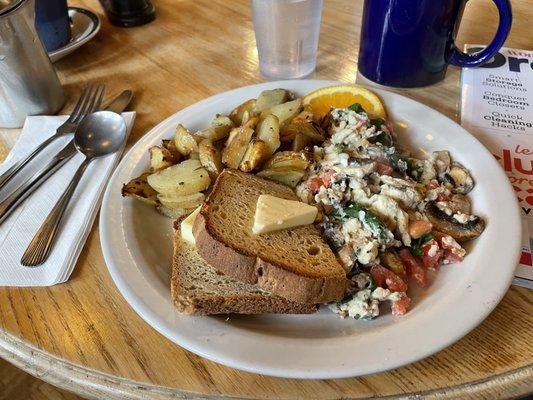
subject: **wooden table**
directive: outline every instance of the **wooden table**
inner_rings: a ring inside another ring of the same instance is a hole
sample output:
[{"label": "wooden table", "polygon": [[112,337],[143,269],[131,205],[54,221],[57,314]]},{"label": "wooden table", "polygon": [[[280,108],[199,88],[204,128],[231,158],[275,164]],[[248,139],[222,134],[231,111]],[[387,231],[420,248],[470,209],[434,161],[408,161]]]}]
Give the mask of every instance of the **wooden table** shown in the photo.
[{"label": "wooden table", "polygon": [[[0,356],[41,379],[91,398],[121,399],[248,398],[299,398],[344,399],[385,396],[404,397],[417,393],[429,398],[507,398],[533,392],[533,292],[513,286],[499,306],[480,326],[454,345],[429,358],[400,369],[354,379],[303,381],[266,377],[237,371],[205,360],[168,341],[140,319],[119,294],[106,269],[99,242],[98,226],[96,222],[70,282],[55,287],[34,289],[0,288]],[[96,11],[102,16],[102,31],[92,42],[56,65],[68,96],[67,111],[84,81],[95,80],[107,83],[110,96],[128,87],[135,91],[134,107],[138,114],[130,145],[161,120],[176,111],[207,96],[241,86],[264,81],[259,74],[248,0],[154,0],[159,16],[154,23],[139,28],[121,29],[110,26],[103,16],[96,0],[70,1]],[[351,82],[355,80],[362,2],[350,0],[325,0],[316,78]],[[489,42],[496,23],[495,7],[488,0],[471,0],[467,8],[460,33],[461,42],[484,43]],[[430,88],[400,91],[405,95],[417,99],[456,120],[457,113],[459,69],[450,67],[446,81]],[[514,25],[507,46],[533,50],[533,37],[529,23],[533,18],[533,0],[514,1]],[[19,132],[3,130],[1,134],[0,155],[2,160]]]}]

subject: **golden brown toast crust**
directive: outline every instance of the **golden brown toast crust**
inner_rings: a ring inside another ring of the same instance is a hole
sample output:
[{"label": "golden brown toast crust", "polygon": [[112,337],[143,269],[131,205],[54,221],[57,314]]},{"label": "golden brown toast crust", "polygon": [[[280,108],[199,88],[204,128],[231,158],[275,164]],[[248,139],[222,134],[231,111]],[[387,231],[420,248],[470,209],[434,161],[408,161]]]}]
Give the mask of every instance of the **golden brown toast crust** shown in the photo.
[{"label": "golden brown toast crust", "polygon": [[[321,255],[332,263],[331,270],[320,275],[320,271],[310,271],[291,269],[278,259],[270,258],[264,251],[261,255],[254,254],[253,250],[243,247],[235,248],[227,243],[227,239],[213,228],[210,218],[217,211],[217,196],[224,195],[220,193],[221,179],[230,174],[239,175],[243,173],[231,170],[225,170],[217,180],[196,221],[193,229],[198,251],[207,262],[225,274],[246,283],[257,284],[275,294],[300,303],[321,303],[339,300],[344,296],[347,281],[344,270],[325,242],[320,238],[322,247],[327,254]],[[305,236],[309,231],[315,241],[319,235],[315,226],[296,228],[301,235]],[[280,191],[282,196],[295,199],[294,193],[288,188],[283,187]]]},{"label": "golden brown toast crust", "polygon": [[[286,314],[307,314],[314,313],[318,309],[318,305],[297,303],[264,291],[255,290],[227,293],[217,293],[207,290],[203,292],[197,290],[193,293],[188,290],[184,275],[187,275],[187,268],[192,268],[192,265],[186,265],[191,258],[196,260],[198,264],[203,264],[206,268],[214,269],[210,266],[191,248],[181,240],[180,225],[181,220],[176,220],[174,224],[174,251],[171,282],[171,294],[174,304],[180,313],[192,315],[207,315],[236,313],[241,314],[279,313]],[[200,286],[202,282],[193,281],[196,286]]]}]

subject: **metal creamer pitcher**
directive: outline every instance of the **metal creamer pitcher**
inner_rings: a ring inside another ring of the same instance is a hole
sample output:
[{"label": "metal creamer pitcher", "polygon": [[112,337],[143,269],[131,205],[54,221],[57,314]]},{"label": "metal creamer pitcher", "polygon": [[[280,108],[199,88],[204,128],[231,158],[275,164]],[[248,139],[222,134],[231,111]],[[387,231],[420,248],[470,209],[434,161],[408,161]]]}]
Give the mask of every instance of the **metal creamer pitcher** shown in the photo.
[{"label": "metal creamer pitcher", "polygon": [[7,128],[14,128],[22,126],[27,115],[53,114],[61,108],[64,102],[64,94],[56,72],[38,35],[35,25],[35,13],[34,0],[0,0],[0,127]]}]

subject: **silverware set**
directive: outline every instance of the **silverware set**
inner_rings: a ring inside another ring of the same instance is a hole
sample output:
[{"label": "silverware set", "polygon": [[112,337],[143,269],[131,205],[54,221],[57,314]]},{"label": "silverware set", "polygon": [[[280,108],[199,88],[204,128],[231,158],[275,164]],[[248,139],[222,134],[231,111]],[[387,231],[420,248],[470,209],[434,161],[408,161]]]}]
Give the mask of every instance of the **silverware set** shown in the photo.
[{"label": "silverware set", "polygon": [[[50,253],[64,213],[80,179],[88,166],[94,159],[111,154],[121,149],[126,139],[126,125],[123,119],[119,114],[126,109],[132,97],[132,92],[128,90],[124,91],[107,106],[103,111],[99,111],[104,97],[105,85],[88,85],[82,92],[72,112],[67,121],[57,128],[56,133],[46,140],[25,158],[18,161],[14,164],[0,176],[0,195],[3,199],[0,203],[0,224],[30,195],[44,182],[76,154],[80,152],[85,155],[85,159],[76,172],[69,185],[57,202],[30,243],[21,260],[21,265],[34,267],[40,265],[46,261]],[[49,162],[34,175],[30,177],[20,186],[8,193],[7,185],[14,177],[23,172],[23,168],[33,160],[36,156],[55,140],[73,134],[73,139],[51,158]]]}]

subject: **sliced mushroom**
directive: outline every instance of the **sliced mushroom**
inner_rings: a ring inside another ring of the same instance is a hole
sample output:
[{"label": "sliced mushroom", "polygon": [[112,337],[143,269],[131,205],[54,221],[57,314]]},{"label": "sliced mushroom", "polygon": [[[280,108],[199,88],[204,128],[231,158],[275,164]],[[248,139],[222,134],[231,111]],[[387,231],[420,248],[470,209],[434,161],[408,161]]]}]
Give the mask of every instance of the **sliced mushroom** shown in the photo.
[{"label": "sliced mushroom", "polygon": [[426,205],[425,214],[436,230],[452,236],[457,242],[465,242],[477,238],[482,233],[485,228],[485,221],[476,216],[471,220],[469,220],[464,223],[460,223],[453,215],[449,215],[438,207],[433,200]]},{"label": "sliced mushroom", "polygon": [[338,252],[341,250],[345,243],[343,235],[341,234],[340,223],[336,223],[329,221],[327,221],[321,224],[325,238],[330,247],[336,252]]},{"label": "sliced mushroom", "polygon": [[474,182],[468,170],[459,163],[454,162],[447,173],[445,173],[443,178],[445,182],[450,184],[452,187],[452,192],[462,194],[466,194],[472,190],[474,186]]},{"label": "sliced mushroom", "polygon": [[341,264],[345,270],[346,273],[350,272],[350,271],[356,262],[357,258],[353,248],[350,246],[343,246],[338,252],[338,257],[341,262]]},{"label": "sliced mushroom", "polygon": [[450,167],[451,163],[451,158],[449,153],[450,152],[442,150],[444,151],[437,151],[433,152],[432,158],[434,159],[434,163],[438,177],[442,178],[446,172]]},{"label": "sliced mushroom", "polygon": [[437,177],[437,173],[433,160],[427,159],[422,162],[422,166],[421,171],[419,177],[419,182],[423,184],[426,184]]},{"label": "sliced mushroom", "polygon": [[470,202],[466,196],[462,194],[453,194],[449,202],[450,206],[451,209],[457,212],[457,211],[466,214],[470,214],[471,212],[471,206]]}]

